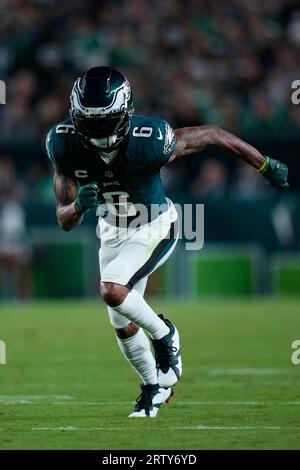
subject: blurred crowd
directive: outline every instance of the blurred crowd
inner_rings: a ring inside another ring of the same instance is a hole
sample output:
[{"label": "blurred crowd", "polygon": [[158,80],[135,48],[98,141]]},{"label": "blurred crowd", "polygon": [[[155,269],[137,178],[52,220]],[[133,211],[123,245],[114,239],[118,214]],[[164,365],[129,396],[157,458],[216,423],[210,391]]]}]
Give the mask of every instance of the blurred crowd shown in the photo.
[{"label": "blurred crowd", "polygon": [[[56,123],[68,115],[70,89],[75,79],[87,68],[98,65],[111,65],[121,70],[133,85],[136,113],[163,117],[174,127],[211,123],[219,125],[249,141],[296,142],[300,139],[300,106],[291,105],[291,83],[300,78],[299,52],[300,46],[300,3],[295,0],[100,0],[75,0],[62,2],[58,0],[0,0],[0,80],[5,81],[7,89],[6,104],[0,106],[0,296],[19,297],[30,295],[30,248],[27,244],[27,229],[24,205],[28,200],[54,204],[50,167],[44,149],[44,141],[47,131]],[[196,200],[217,200],[226,195],[240,199],[251,200],[271,195],[271,191],[249,166],[242,164],[231,164],[212,153],[196,163],[183,160],[163,169],[162,174],[167,190],[184,192]]]},{"label": "blurred crowd", "polygon": [[30,247],[28,243],[26,218],[22,202],[24,193],[24,187],[17,178],[15,168],[10,159],[1,157],[0,162],[0,300],[3,298],[16,299],[30,296],[31,292],[31,268],[30,270],[31,256]]},{"label": "blurred crowd", "polygon": [[[7,105],[0,105],[0,153],[9,155],[32,197],[51,198],[51,188],[47,160],[42,150],[44,138],[50,127],[68,114],[70,88],[75,78],[90,66],[111,64],[126,74],[133,85],[136,113],[162,116],[175,127],[211,123],[217,124],[249,140],[255,139],[292,140],[300,137],[300,106],[292,106],[290,97],[292,81],[300,78],[299,56],[300,42],[300,3],[293,0],[229,0],[224,1],[198,0],[74,0],[70,2],[55,0],[0,0],[0,79],[5,80],[7,87]],[[190,193],[200,196],[205,193],[223,194],[228,188],[230,169],[213,157],[200,171],[194,180],[187,183]],[[234,184],[235,191],[248,195],[260,194],[261,189],[250,170],[241,166],[236,173],[240,179]],[[165,171],[165,182],[175,185],[176,168],[171,176]]]},{"label": "blurred crowd", "polygon": [[57,0],[0,0],[0,75],[8,84],[8,105],[3,109],[2,130],[5,138],[32,139],[66,114],[70,87],[75,77],[86,68],[100,64],[112,64],[127,74],[134,87],[137,112],[162,115],[174,125],[214,122],[241,134],[256,134],[276,136],[279,131],[282,137],[300,129],[300,108],[290,106],[291,82],[299,77],[300,13],[299,3],[289,0],[234,0],[219,1],[201,0],[100,0],[75,0],[69,3]]}]

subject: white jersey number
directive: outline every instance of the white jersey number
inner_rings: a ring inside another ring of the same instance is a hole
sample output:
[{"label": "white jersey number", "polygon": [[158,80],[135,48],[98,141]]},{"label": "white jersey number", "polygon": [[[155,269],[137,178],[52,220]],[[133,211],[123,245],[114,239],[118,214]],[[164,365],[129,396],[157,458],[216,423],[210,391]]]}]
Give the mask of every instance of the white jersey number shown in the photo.
[{"label": "white jersey number", "polygon": [[151,136],[153,132],[153,128],[151,127],[141,127],[139,130],[139,127],[134,127],[132,135],[135,137],[143,137],[147,138],[151,137]]},{"label": "white jersey number", "polygon": [[103,193],[103,197],[105,200],[106,205],[109,212],[119,217],[128,217],[136,215],[136,211],[135,207],[129,200],[130,195],[126,192],[118,191],[113,192],[107,192]]},{"label": "white jersey number", "polygon": [[73,125],[66,124],[63,124],[56,126],[56,133],[59,134],[65,134],[69,133],[69,132],[73,134],[75,133],[75,129]]}]

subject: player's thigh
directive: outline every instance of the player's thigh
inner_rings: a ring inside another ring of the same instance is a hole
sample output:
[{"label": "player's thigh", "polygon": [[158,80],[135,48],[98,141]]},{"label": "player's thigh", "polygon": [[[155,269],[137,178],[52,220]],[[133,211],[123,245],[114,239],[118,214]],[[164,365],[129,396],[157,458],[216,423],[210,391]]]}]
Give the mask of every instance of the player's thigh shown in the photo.
[{"label": "player's thigh", "polygon": [[115,250],[102,242],[99,251],[99,262],[100,274],[102,274],[102,273],[108,264],[113,261],[113,260],[119,253]]},{"label": "player's thigh", "polygon": [[101,274],[101,280],[104,282],[110,282],[120,284],[126,286],[130,289],[134,288],[140,280],[146,277],[165,261],[170,255],[174,249],[178,238],[178,220],[169,224],[163,224],[151,227],[151,234],[147,233],[147,227],[137,231],[125,244],[118,255],[110,262],[106,265]]},{"label": "player's thigh", "polygon": [[99,261],[100,273],[102,273],[106,266],[116,258],[122,250],[127,241],[128,236],[128,232],[108,224],[103,220],[99,222],[98,226],[101,243],[99,251]]},{"label": "player's thigh", "polygon": [[153,267],[153,269],[149,272],[149,276],[150,275],[154,272],[166,262],[171,255],[175,249],[178,241],[179,233],[177,233],[173,243],[169,248],[170,249],[166,250],[164,254]]}]

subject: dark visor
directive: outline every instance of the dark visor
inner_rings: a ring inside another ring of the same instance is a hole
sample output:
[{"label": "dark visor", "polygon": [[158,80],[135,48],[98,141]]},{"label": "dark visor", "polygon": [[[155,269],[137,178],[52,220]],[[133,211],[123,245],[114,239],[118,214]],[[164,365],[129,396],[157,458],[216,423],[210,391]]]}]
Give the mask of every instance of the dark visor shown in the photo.
[{"label": "dark visor", "polygon": [[73,116],[74,121],[75,125],[77,131],[87,137],[92,138],[100,138],[105,137],[116,134],[122,125],[126,116],[125,114],[109,116],[101,117],[89,117],[89,118],[77,115]]}]

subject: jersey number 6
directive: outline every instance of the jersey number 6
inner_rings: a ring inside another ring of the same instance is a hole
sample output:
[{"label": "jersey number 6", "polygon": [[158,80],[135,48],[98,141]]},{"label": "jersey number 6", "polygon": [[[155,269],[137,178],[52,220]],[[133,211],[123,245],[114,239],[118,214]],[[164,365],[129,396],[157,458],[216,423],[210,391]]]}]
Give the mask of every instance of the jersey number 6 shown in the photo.
[{"label": "jersey number 6", "polygon": [[151,137],[153,130],[153,128],[151,127],[141,127],[139,131],[139,127],[134,127],[132,134],[135,137],[143,137],[147,138]]}]

